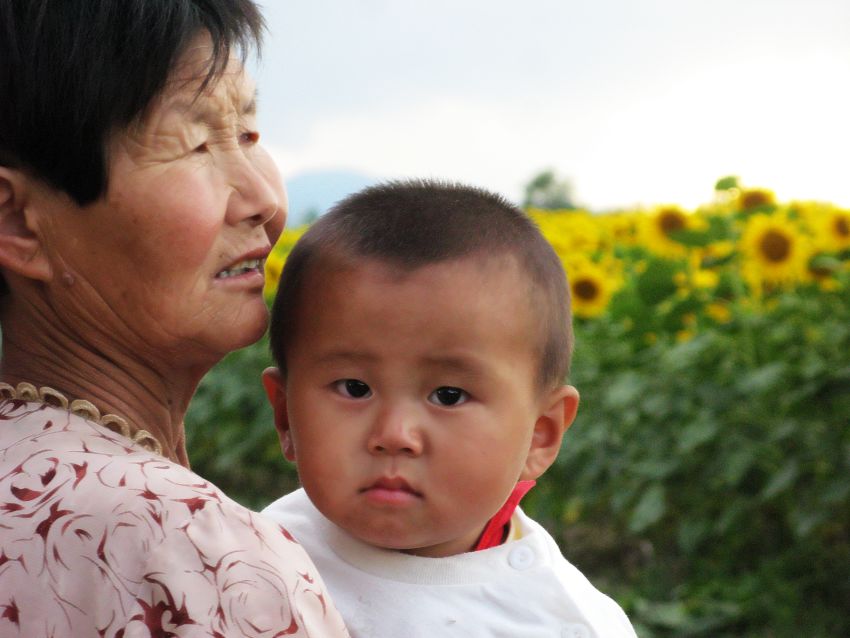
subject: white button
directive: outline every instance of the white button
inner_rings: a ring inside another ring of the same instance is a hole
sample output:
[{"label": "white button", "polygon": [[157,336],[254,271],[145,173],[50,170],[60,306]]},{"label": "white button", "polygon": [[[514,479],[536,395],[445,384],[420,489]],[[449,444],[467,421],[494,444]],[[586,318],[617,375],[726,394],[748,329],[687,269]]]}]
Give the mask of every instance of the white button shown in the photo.
[{"label": "white button", "polygon": [[591,634],[589,629],[586,625],[578,623],[571,623],[562,627],[561,638],[590,638]]},{"label": "white button", "polygon": [[524,545],[520,545],[511,551],[508,557],[509,564],[515,569],[520,570],[524,570],[532,566],[535,561],[535,555],[532,549]]}]

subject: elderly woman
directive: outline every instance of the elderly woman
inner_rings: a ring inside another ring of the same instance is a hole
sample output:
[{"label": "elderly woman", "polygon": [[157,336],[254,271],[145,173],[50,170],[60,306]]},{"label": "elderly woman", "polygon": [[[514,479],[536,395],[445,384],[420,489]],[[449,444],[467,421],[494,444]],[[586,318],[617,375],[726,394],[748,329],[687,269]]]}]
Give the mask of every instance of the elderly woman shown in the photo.
[{"label": "elderly woman", "polygon": [[188,469],[183,426],[184,412],[202,375],[225,354],[260,338],[268,322],[262,294],[264,260],[285,221],[285,194],[273,162],[258,144],[255,91],[241,64],[245,54],[259,42],[263,22],[252,0],[0,0],[0,323],[3,340],[0,413],[0,636],[344,636],[345,630],[309,558],[284,530],[244,509]]}]

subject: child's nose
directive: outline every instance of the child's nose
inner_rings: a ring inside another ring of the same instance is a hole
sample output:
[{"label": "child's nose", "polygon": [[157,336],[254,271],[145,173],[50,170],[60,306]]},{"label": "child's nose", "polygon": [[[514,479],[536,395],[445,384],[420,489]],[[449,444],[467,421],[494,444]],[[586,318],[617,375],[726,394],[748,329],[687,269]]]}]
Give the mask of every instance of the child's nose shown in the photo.
[{"label": "child's nose", "polygon": [[417,456],[422,453],[423,445],[421,430],[416,423],[414,415],[401,409],[396,408],[384,410],[378,417],[370,434],[368,442],[368,449],[371,454],[380,454]]}]

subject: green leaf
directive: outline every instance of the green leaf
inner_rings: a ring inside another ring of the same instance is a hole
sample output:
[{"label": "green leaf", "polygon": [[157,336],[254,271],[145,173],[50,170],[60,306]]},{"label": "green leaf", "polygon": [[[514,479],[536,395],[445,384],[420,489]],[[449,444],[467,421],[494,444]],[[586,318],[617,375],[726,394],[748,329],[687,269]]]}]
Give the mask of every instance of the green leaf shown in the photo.
[{"label": "green leaf", "polygon": [[615,375],[605,395],[605,400],[607,405],[612,408],[627,408],[632,406],[636,400],[644,391],[646,383],[641,376],[632,371],[628,371],[617,375]]},{"label": "green leaf", "polygon": [[653,259],[648,263],[645,271],[637,276],[636,287],[641,298],[647,305],[656,305],[674,294],[677,289],[674,278],[679,271],[679,266],[674,262],[662,259]]},{"label": "green leaf", "polygon": [[771,390],[779,391],[782,387],[783,378],[787,372],[789,366],[787,362],[783,361],[774,361],[758,368],[750,371],[740,377],[737,383],[738,388],[742,393],[747,394],[755,393],[761,394]]},{"label": "green leaf", "polygon": [[682,459],[674,457],[661,460],[654,458],[636,463],[632,466],[632,470],[635,475],[651,480],[661,480],[673,474],[682,464]]},{"label": "green leaf", "polygon": [[812,257],[809,261],[808,265],[809,269],[820,274],[835,273],[839,272],[843,267],[842,261],[830,255],[824,254],[819,254]]},{"label": "green leaf", "polygon": [[715,524],[715,531],[721,535],[725,535],[738,527],[738,522],[744,514],[746,510],[742,499],[730,499],[729,503],[721,513]]},{"label": "green leaf", "polygon": [[799,463],[795,460],[791,460],[778,472],[773,475],[768,483],[762,491],[761,495],[764,500],[768,500],[781,493],[787,490],[799,476]]},{"label": "green leaf", "polygon": [[700,335],[690,340],[677,344],[666,349],[661,356],[661,361],[666,371],[675,372],[689,369],[698,364],[704,353],[716,344],[716,340],[707,335]]},{"label": "green leaf", "polygon": [[756,451],[752,445],[741,445],[729,453],[727,457],[726,464],[723,470],[722,475],[728,485],[737,487],[744,475],[752,466],[755,460]]},{"label": "green leaf", "polygon": [[826,516],[824,512],[820,510],[812,510],[797,508],[791,512],[790,517],[791,526],[797,536],[801,538],[809,536],[817,526],[825,520]]},{"label": "green leaf", "polygon": [[710,526],[706,520],[685,520],[680,524],[677,536],[679,547],[687,554],[692,553],[702,542],[708,535]]},{"label": "green leaf", "polygon": [[715,240],[707,233],[699,230],[683,229],[684,230],[671,231],[668,236],[675,241],[684,245],[692,247],[703,247],[707,246]]},{"label": "green leaf", "polygon": [[629,522],[629,528],[632,532],[639,533],[645,530],[652,525],[660,520],[666,510],[666,494],[663,485],[655,483],[646,489],[633,510]]},{"label": "green leaf", "polygon": [[723,191],[735,189],[739,187],[739,178],[736,176],[728,176],[718,179],[714,186],[715,191]]},{"label": "green leaf", "polygon": [[679,629],[688,623],[689,619],[689,615],[686,608],[682,602],[654,602],[647,605],[641,609],[641,616],[647,621],[654,625],[670,629]]},{"label": "green leaf", "polygon": [[691,452],[696,448],[714,438],[720,428],[718,420],[710,419],[706,417],[698,420],[690,424],[683,428],[678,438],[678,448],[680,453],[686,454]]},{"label": "green leaf", "polygon": [[829,505],[839,504],[845,501],[850,495],[850,479],[845,479],[841,480],[837,478],[835,482],[827,487],[821,492],[819,500],[823,503]]}]

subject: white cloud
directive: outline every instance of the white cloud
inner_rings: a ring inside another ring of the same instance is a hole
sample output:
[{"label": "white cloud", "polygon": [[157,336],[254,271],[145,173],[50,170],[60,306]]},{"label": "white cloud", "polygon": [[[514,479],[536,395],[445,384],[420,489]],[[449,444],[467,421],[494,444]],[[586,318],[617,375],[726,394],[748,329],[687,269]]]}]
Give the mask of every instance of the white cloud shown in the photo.
[{"label": "white cloud", "polygon": [[828,94],[816,88],[823,85],[819,79],[788,81],[789,76],[761,78],[758,82],[746,74],[733,78],[718,69],[638,100],[623,96],[623,100],[589,106],[556,100],[487,102],[445,97],[403,108],[366,115],[340,115],[316,121],[298,146],[272,149],[285,174],[330,168],[347,168],[385,178],[409,176],[439,176],[470,182],[519,198],[523,184],[538,170],[551,166],[574,181],[578,200],[594,209],[666,202],[695,206],[710,199],[715,179],[728,174],[739,174],[746,184],[772,187],[781,198],[820,198],[850,205],[850,185],[841,156],[850,145],[850,126],[845,114],[850,103],[850,93],[840,85]]},{"label": "white cloud", "polygon": [[439,98],[403,109],[363,116],[338,116],[317,121],[302,144],[289,148],[271,148],[285,175],[330,167],[353,169],[383,177],[445,177],[469,182],[500,191],[511,197],[517,197],[523,183],[539,169],[553,162],[555,158],[569,156],[568,149],[582,133],[574,129],[572,123],[578,121],[550,106],[529,112],[517,105],[484,103],[454,98]]},{"label": "white cloud", "polygon": [[[354,42],[346,53],[322,46],[315,48],[322,65],[304,68],[322,102],[310,108],[304,79],[292,94],[303,101],[296,117],[287,120],[287,107],[273,108],[271,148],[286,176],[305,171],[344,168],[381,177],[440,176],[472,182],[518,199],[523,184],[539,170],[550,166],[573,180],[578,200],[594,209],[671,202],[693,207],[710,199],[716,178],[737,173],[747,185],[772,187],[781,199],[823,199],[850,206],[850,184],[842,157],[850,145],[850,48],[837,25],[847,5],[823,1],[804,11],[796,3],[758,3],[751,7],[752,28],[737,21],[725,28],[721,12],[687,18],[686,13],[670,14],[670,4],[655,2],[658,19],[651,23],[645,9],[631,9],[647,29],[614,34],[629,39],[612,41],[586,35],[582,42],[604,43],[580,56],[577,41],[519,32],[511,47],[525,62],[513,64],[503,57],[485,68],[486,48],[465,60],[458,39],[453,40],[451,65],[440,47],[429,51],[426,28],[419,35],[416,62],[386,53],[387,39],[398,44],[399,32],[380,22],[380,11],[362,22],[375,30],[359,40],[373,53],[365,57]],[[553,32],[570,21],[547,22],[548,34]],[[268,74],[262,87],[281,88]],[[593,17],[584,26],[605,26]]]}]

